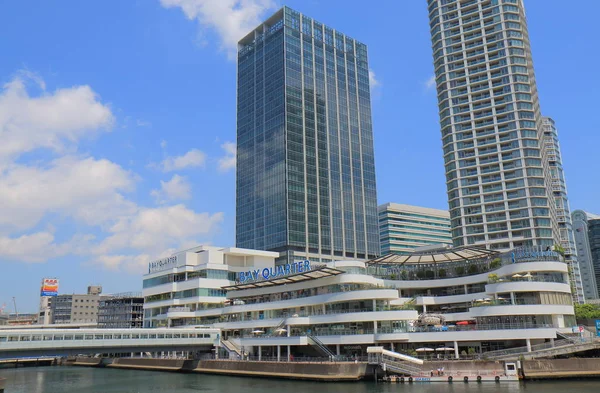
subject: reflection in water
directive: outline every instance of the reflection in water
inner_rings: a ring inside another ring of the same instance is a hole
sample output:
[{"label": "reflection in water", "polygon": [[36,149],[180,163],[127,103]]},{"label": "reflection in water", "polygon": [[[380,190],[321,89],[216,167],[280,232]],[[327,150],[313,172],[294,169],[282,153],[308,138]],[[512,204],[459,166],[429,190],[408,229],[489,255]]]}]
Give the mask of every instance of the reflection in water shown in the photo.
[{"label": "reflection in water", "polygon": [[138,393],[142,392],[165,393],[209,392],[220,393],[263,393],[267,392],[282,393],[313,393],[323,391],[330,393],[401,393],[409,392],[420,393],[515,393],[519,392],[536,393],[576,393],[598,392],[598,381],[591,380],[583,381],[559,381],[531,382],[526,384],[512,383],[476,383],[430,384],[426,383],[398,384],[367,382],[353,383],[324,383],[237,377],[128,370],[103,369],[79,367],[41,367],[37,368],[0,369],[0,376],[8,379],[6,393]]}]

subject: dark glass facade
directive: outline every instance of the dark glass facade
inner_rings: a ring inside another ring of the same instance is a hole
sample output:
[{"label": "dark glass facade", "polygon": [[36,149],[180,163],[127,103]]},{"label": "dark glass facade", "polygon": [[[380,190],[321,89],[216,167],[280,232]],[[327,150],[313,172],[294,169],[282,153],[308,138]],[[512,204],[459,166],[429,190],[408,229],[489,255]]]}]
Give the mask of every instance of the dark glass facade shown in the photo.
[{"label": "dark glass facade", "polygon": [[246,248],[281,252],[280,263],[303,258],[325,261],[344,258],[366,259],[379,254],[376,189],[369,84],[369,72],[366,46],[341,33],[291,9],[285,7],[239,42],[238,64],[236,246]]},{"label": "dark glass facade", "polygon": [[590,247],[592,264],[593,264],[594,273],[598,291],[600,294],[600,285],[597,284],[600,283],[600,219],[593,219],[588,221],[588,235]]}]

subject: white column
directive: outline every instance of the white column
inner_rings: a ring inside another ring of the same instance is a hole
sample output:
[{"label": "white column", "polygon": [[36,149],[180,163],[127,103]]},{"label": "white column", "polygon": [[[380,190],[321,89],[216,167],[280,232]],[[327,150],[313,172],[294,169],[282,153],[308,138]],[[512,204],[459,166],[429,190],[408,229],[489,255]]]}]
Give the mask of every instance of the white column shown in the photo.
[{"label": "white column", "polygon": [[291,335],[291,329],[290,325],[288,325],[286,326],[287,332],[287,337],[290,337]]},{"label": "white column", "polygon": [[337,356],[340,356],[340,344],[336,344],[336,352]]},{"label": "white column", "polygon": [[527,350],[528,352],[532,352],[531,343],[530,338],[527,338],[526,341]]},{"label": "white column", "polygon": [[426,305],[424,303],[423,305],[423,313],[426,313],[427,311]]},{"label": "white column", "polygon": [[390,343],[391,351],[395,351],[394,348],[394,343],[392,342]]},{"label": "white column", "polygon": [[262,350],[262,346],[258,346],[258,360],[261,361]]},{"label": "white column", "polygon": [[459,353],[458,342],[456,341],[454,341],[454,346],[455,358],[458,359],[459,359]]},{"label": "white column", "polygon": [[326,305],[324,304],[322,304],[322,314],[325,315],[326,313]]},{"label": "white column", "polygon": [[279,345],[277,345],[277,361],[280,362],[281,354],[281,346]]},{"label": "white column", "polygon": [[377,321],[373,321],[374,329],[374,334],[378,334],[378,330]]},{"label": "white column", "polygon": [[291,347],[289,344],[287,347],[287,360],[290,361],[291,359],[290,354],[291,356]]},{"label": "white column", "polygon": [[515,305],[515,296],[514,292],[510,292],[511,302],[512,305]]},{"label": "white column", "polygon": [[372,301],[372,305],[373,311],[376,311],[376,301],[374,298]]},{"label": "white column", "polygon": [[550,338],[551,347],[554,347],[555,345],[555,340],[554,338]]}]

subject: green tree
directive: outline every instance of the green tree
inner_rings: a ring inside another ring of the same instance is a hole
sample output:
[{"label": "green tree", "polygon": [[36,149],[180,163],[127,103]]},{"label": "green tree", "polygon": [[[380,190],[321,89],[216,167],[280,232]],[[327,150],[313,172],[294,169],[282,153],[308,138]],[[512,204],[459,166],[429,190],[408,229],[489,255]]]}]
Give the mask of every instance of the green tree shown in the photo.
[{"label": "green tree", "polygon": [[501,259],[499,258],[495,258],[490,264],[490,268],[492,269],[496,269],[500,267],[501,265]]},{"label": "green tree", "polygon": [[560,255],[564,257],[565,255],[565,250],[561,245],[557,244],[556,243],[553,247],[554,251],[555,251],[560,254]]},{"label": "green tree", "polygon": [[574,304],[576,319],[580,320],[581,319],[600,319],[600,306],[593,304]]}]

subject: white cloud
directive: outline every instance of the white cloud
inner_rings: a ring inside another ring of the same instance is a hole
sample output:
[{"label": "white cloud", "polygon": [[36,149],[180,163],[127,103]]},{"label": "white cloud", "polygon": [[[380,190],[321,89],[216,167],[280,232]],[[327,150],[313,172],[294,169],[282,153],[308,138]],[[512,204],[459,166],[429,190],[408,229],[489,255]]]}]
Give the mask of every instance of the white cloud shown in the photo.
[{"label": "white cloud", "polygon": [[161,140],[160,145],[161,149],[165,149],[167,147],[167,143],[166,140]]},{"label": "white cloud", "polygon": [[376,75],[374,71],[370,69],[369,72],[369,80],[370,88],[373,89],[380,87],[381,85],[380,81],[376,78]]},{"label": "white cloud", "polygon": [[[128,197],[134,189],[139,177],[116,163],[76,153],[77,145],[81,139],[102,129],[110,129],[114,122],[114,117],[109,107],[101,102],[89,86],[79,86],[46,93],[44,81],[36,74],[23,70],[0,90],[0,261],[43,262],[57,257],[84,256],[104,268],[134,270],[162,253],[203,240],[209,240],[222,221],[223,213],[199,213],[180,205],[151,208],[140,206]],[[160,164],[164,171],[203,166],[205,161],[205,154],[195,149],[179,157],[169,157]],[[169,182],[161,182],[161,191],[166,198],[189,198],[189,186],[183,177],[175,175]],[[37,151],[43,149],[52,153],[23,157],[24,153]],[[39,91],[34,97],[27,88],[34,84]],[[73,230],[81,234],[62,240]]]},{"label": "white cloud", "polygon": [[277,5],[275,1],[271,0],[161,0],[162,6],[166,8],[179,7],[189,20],[197,20],[203,30],[212,30],[218,34],[221,42],[221,48],[228,52],[229,57],[234,59],[237,48],[237,42],[261,23],[261,17],[268,11],[274,10]]},{"label": "white cloud", "polygon": [[220,172],[226,172],[232,169],[235,169],[236,165],[236,144],[232,142],[226,142],[221,145],[221,148],[225,151],[225,155],[221,157],[218,161],[218,167]]},{"label": "white cloud", "polygon": [[436,87],[436,79],[435,75],[432,75],[425,83],[425,88],[427,89],[431,89]]},{"label": "white cloud", "polygon": [[126,200],[122,193],[133,189],[136,177],[118,165],[105,159],[83,158],[72,156],[66,156],[51,161],[46,165],[26,165],[10,164],[0,175],[0,228],[21,230],[30,229],[39,223],[46,214],[56,213],[62,216],[71,217],[91,225],[99,225],[114,217],[132,212],[136,204]]},{"label": "white cloud", "polygon": [[[46,148],[61,152],[67,142],[74,143],[86,135],[101,129],[110,129],[114,121],[112,113],[108,106],[99,102],[96,93],[88,86],[77,86],[69,88],[59,89],[52,93],[45,92],[45,82],[38,76],[28,71],[21,71],[18,75],[5,85],[0,92],[0,147],[0,166],[24,153],[40,148]],[[43,91],[39,97],[31,97],[27,89],[27,82],[34,82]]]},{"label": "white cloud", "polygon": [[[91,250],[98,256],[94,262],[112,268],[124,263],[135,262],[135,258],[141,255],[154,255],[153,259],[158,257],[168,249],[174,249],[184,244],[197,244],[201,240],[216,231],[223,219],[223,213],[197,213],[180,204],[172,206],[153,208],[140,208],[136,214],[122,219],[109,230],[112,234]],[[130,250],[130,255],[123,252]],[[151,258],[143,259],[147,262]]]},{"label": "white cloud", "polygon": [[52,232],[43,231],[17,237],[0,236],[0,259],[19,260],[19,261],[35,263],[44,262],[49,259],[60,257],[70,254],[79,254],[85,252],[85,247],[94,237],[87,235],[77,235],[67,242],[59,244],[54,243],[55,238]]},{"label": "white cloud", "polygon": [[204,167],[206,159],[206,155],[201,151],[197,149],[192,149],[182,156],[172,157],[168,157],[160,163],[160,167],[163,172],[169,172],[177,170],[181,170],[186,168],[195,167]]},{"label": "white cloud", "polygon": [[175,174],[172,179],[166,182],[161,180],[161,189],[159,190],[156,189],[151,191],[151,195],[156,199],[158,203],[164,203],[170,200],[182,200],[191,198],[191,186],[185,177],[180,176]]}]

